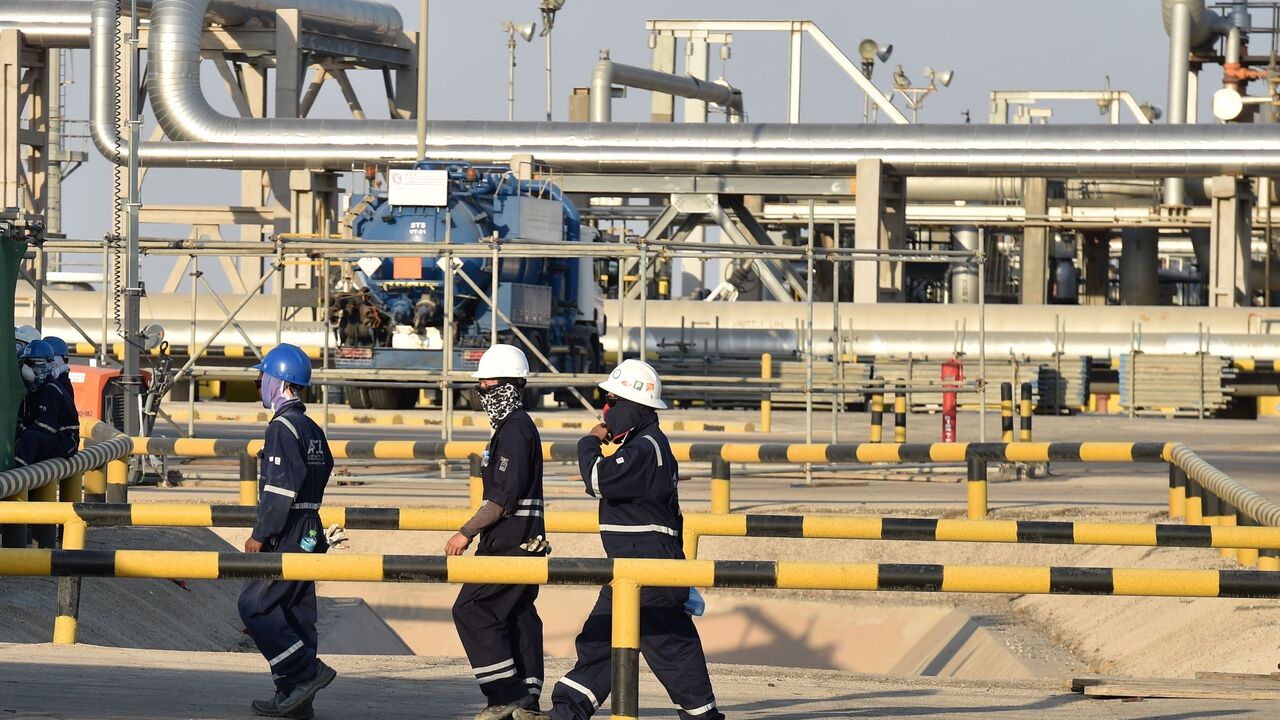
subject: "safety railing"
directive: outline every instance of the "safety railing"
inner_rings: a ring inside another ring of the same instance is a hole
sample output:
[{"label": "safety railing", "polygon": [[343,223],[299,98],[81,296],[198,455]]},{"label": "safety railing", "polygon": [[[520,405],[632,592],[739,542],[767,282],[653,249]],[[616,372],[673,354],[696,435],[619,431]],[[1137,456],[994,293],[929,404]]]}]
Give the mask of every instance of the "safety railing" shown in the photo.
[{"label": "safety railing", "polygon": [[614,720],[630,720],[639,717],[640,588],[645,587],[697,587],[857,591],[885,591],[1253,598],[1280,598],[1280,573],[1240,570],[1161,570],[1140,568],[827,563],[817,562],[558,558],[464,557],[350,554],[334,555],[107,550],[24,550],[0,549],[0,576],[56,576],[236,580],[253,578],[316,581],[609,585],[613,586],[611,715]]},{"label": "safety railing", "polygon": [[[713,512],[729,512],[731,505],[731,464],[804,464],[965,463],[967,467],[967,513],[971,519],[982,519],[988,515],[987,470],[988,464],[1067,462],[1098,463],[1147,463],[1170,462],[1174,443],[1140,442],[972,443],[908,443],[814,444],[708,443],[671,442],[671,449],[678,462],[712,462],[711,505]],[[331,449],[336,459],[424,460],[471,460],[471,495],[473,506],[479,507],[479,474],[477,460],[488,444],[481,441],[349,441],[331,440]],[[263,446],[262,440],[239,440],[134,438],[134,454],[240,458],[241,503],[252,504],[256,497],[255,455]],[[578,454],[576,442],[546,442],[542,446],[544,461],[577,462]],[[605,446],[606,454],[616,446]]]}]

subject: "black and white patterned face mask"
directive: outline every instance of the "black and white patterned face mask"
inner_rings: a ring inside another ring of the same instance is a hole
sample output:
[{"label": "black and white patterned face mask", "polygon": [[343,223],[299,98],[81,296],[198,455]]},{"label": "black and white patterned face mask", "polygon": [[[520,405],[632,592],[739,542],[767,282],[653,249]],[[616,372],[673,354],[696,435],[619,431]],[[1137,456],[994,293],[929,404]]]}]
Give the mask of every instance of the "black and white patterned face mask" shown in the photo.
[{"label": "black and white patterned face mask", "polygon": [[522,396],[521,389],[508,382],[504,382],[496,386],[489,388],[478,388],[479,397],[483,409],[490,419],[491,426],[495,427],[513,412],[522,407]]}]

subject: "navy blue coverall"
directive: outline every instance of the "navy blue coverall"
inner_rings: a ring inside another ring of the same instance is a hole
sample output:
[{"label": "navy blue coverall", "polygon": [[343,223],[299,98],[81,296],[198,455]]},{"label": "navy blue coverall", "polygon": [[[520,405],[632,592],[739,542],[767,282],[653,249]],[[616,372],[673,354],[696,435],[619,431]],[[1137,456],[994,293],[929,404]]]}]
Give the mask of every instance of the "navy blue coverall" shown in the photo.
[{"label": "navy blue coverall", "polygon": [[62,383],[51,376],[26,396],[20,410],[19,429],[14,448],[15,464],[20,467],[44,460],[61,457],[71,457],[79,448],[79,420],[72,393],[64,388]]},{"label": "navy blue coverall", "polygon": [[[600,441],[591,435],[580,439],[578,446],[580,469],[588,494],[599,499],[599,523],[603,546],[609,558],[684,559],[682,544],[682,519],[677,490],[678,466],[655,415],[650,415],[645,423],[633,429],[615,454],[603,458]],[[717,710],[702,645],[691,617],[683,610],[690,588],[642,588],[640,602],[640,652],[677,707],[682,720],[723,720],[724,715]],[[553,688],[551,716],[556,720],[587,719],[606,701],[611,689],[612,587],[605,586],[576,640],[577,663]]]},{"label": "navy blue coverall", "polygon": [[[325,553],[328,546],[318,511],[334,463],[324,431],[305,414],[305,407],[299,400],[291,400],[280,407],[267,427],[264,448],[260,454],[259,500],[252,538],[262,543],[261,552],[295,553],[300,552]],[[317,606],[314,582],[255,580],[247,581],[238,601],[239,614],[253,640],[269,664],[278,691],[288,694],[293,687],[314,677],[318,670]]]},{"label": "navy blue coverall", "polygon": [[[476,679],[490,705],[507,705],[527,695],[540,697],[544,677],[543,626],[534,604],[540,590],[538,585],[463,584],[453,607],[453,618]],[[520,408],[499,423],[482,460],[483,500],[503,506],[503,517],[480,533],[476,556],[538,557],[519,546],[536,536],[545,537],[542,452],[540,436],[532,418]]]}]

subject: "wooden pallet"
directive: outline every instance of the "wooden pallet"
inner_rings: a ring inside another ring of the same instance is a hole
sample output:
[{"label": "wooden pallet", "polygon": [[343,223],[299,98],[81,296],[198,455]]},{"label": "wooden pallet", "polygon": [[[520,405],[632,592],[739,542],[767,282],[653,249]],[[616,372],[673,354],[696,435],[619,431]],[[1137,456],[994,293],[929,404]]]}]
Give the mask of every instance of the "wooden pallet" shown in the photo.
[{"label": "wooden pallet", "polygon": [[1070,678],[1069,686],[1071,691],[1098,698],[1152,698],[1238,700],[1280,700],[1280,674],[1258,675],[1235,673],[1205,673],[1197,673],[1196,679],[1174,678],[1138,678],[1090,675]]}]

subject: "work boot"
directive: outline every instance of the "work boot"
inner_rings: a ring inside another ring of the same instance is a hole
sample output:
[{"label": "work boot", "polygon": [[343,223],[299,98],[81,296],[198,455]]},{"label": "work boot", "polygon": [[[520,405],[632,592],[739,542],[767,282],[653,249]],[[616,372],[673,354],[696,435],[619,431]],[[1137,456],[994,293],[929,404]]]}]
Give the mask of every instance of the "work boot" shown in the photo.
[{"label": "work boot", "polygon": [[296,686],[288,693],[278,693],[270,700],[255,700],[252,704],[253,711],[260,715],[274,717],[294,717],[293,713],[302,710],[303,706],[309,706],[317,692],[330,684],[336,677],[336,671],[318,660],[318,670],[312,678]]},{"label": "work boot", "polygon": [[281,717],[293,720],[312,720],[315,716],[313,703],[309,701],[287,713],[280,712],[278,702],[284,698],[284,693],[277,693],[273,698],[265,700],[254,700],[251,705],[254,714],[271,717]]},{"label": "work boot", "polygon": [[499,705],[491,705],[485,708],[475,716],[474,720],[505,720],[512,717],[513,712],[518,710],[531,709],[537,712],[537,699],[530,695],[526,695],[520,699],[510,703]]},{"label": "work boot", "polygon": [[536,709],[515,709],[511,717],[515,720],[551,720],[551,716]]}]

